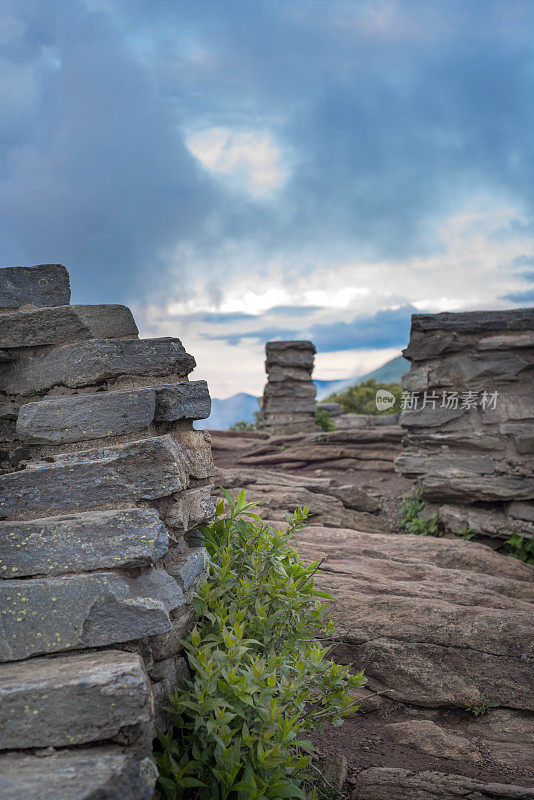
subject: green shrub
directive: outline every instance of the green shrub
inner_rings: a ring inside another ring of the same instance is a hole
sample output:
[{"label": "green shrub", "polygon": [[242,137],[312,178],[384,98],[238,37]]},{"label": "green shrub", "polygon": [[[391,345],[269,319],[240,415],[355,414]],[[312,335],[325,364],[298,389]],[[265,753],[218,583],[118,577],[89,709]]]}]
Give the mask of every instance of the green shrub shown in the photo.
[{"label": "green shrub", "polygon": [[324,409],[320,409],[316,411],[315,417],[315,421],[317,425],[322,429],[320,430],[327,432],[336,430],[337,426],[329,414]]},{"label": "green shrub", "polygon": [[[364,381],[341,392],[336,392],[330,395],[324,402],[336,402],[340,404],[344,413],[351,413],[381,415],[386,414],[399,413],[402,390],[400,383],[386,383],[378,382],[373,378]],[[375,400],[376,394],[379,389],[384,389],[392,393],[395,397],[395,403],[393,407],[385,411],[378,411]]]},{"label": "green shrub", "polygon": [[441,536],[438,526],[438,515],[435,513],[428,517],[422,517],[421,515],[426,505],[425,501],[422,499],[418,490],[415,489],[404,495],[401,503],[400,512],[399,526],[411,534],[427,536]]},{"label": "green shrub", "polygon": [[468,541],[475,537],[477,534],[467,523],[462,530],[456,532],[456,535],[467,541]]},{"label": "green shrub", "polygon": [[212,560],[210,575],[195,595],[194,606],[199,619],[196,627],[184,643],[193,677],[170,698],[174,729],[160,736],[161,752],[156,755],[160,771],[160,786],[166,799],[193,798],[200,800],[258,800],[265,798],[311,798],[316,796],[310,767],[313,749],[303,736],[325,722],[340,726],[343,717],[356,709],[348,689],[365,684],[364,674],[349,675],[348,668],[326,659],[328,650],[315,638],[332,636],[333,625],[324,620],[329,596],[314,589],[313,576],[318,567],[317,563],[304,564],[291,544],[296,534],[305,524],[309,509],[298,509],[293,516],[287,515],[288,529],[285,533],[264,525],[242,492],[236,501],[223,489],[229,510],[225,516],[223,500],[218,503],[215,522],[201,531]]},{"label": "green shrub", "polygon": [[236,431],[252,431],[257,429],[257,425],[255,423],[251,423],[244,420],[241,420],[234,423],[230,426],[229,430]]},{"label": "green shrub", "polygon": [[534,541],[515,533],[505,542],[511,549],[510,555],[528,564],[534,564]]}]

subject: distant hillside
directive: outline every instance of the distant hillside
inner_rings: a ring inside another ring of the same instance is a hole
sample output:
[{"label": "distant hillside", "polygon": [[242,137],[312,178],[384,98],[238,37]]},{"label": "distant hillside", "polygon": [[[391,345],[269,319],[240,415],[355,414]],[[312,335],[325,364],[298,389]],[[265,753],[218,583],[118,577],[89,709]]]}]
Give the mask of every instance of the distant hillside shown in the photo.
[{"label": "distant hillside", "polygon": [[[239,393],[223,400],[212,398],[212,413],[207,420],[195,423],[195,428],[202,429],[225,430],[238,421],[254,422],[254,414],[259,408],[257,397],[246,393]],[[377,369],[362,376],[341,380],[314,380],[317,390],[317,399],[323,399],[334,391],[341,391],[351,386],[356,385],[369,378],[374,378],[378,381],[387,382],[399,381],[409,368],[409,362],[400,355]]]},{"label": "distant hillside", "polygon": [[323,399],[333,392],[342,391],[351,386],[357,385],[367,379],[374,378],[380,382],[399,382],[404,374],[409,370],[410,364],[402,355],[392,359],[377,369],[363,375],[342,380],[313,380],[317,388],[317,397],[319,400]]},{"label": "distant hillside", "polygon": [[252,395],[245,393],[239,393],[223,400],[212,398],[212,411],[210,417],[206,420],[199,421],[195,426],[201,429],[226,430],[237,421],[244,420],[248,422],[252,422],[254,417],[254,412],[258,410],[258,398]]}]

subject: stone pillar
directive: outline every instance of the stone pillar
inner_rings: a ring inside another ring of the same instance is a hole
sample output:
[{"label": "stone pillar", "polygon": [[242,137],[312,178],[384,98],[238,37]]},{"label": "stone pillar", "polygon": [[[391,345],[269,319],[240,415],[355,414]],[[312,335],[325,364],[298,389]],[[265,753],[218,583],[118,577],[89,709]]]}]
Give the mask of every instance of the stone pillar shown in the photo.
[{"label": "stone pillar", "polygon": [[271,341],[266,344],[266,360],[265,365],[268,378],[262,400],[262,427],[281,434],[316,430],[315,419],[315,402],[316,388],[312,381],[315,347],[310,341]]},{"label": "stone pillar", "polygon": [[396,458],[396,467],[403,475],[417,479],[424,498],[438,504],[440,520],[448,531],[457,532],[468,526],[478,533],[507,538],[513,533],[532,538],[534,532],[534,308],[499,311],[413,315],[409,347],[403,353],[411,362],[411,370],[403,379],[404,388],[418,405],[403,412],[399,420],[406,432],[403,453]]},{"label": "stone pillar", "polygon": [[179,640],[193,625],[191,594],[207,568],[207,553],[194,545],[197,527],[208,522],[213,513],[210,478],[213,469],[209,433],[193,430],[193,420],[208,417],[211,403],[206,382],[187,380],[196,363],[177,338],[140,339],[130,309],[120,305],[70,306],[69,274],[62,265],[0,269],[0,411],[3,463],[0,496],[0,796],[18,799],[73,796],[80,782],[88,785],[86,797],[151,798],[154,792],[155,769],[151,755],[155,727],[166,724],[162,708],[186,670]]}]

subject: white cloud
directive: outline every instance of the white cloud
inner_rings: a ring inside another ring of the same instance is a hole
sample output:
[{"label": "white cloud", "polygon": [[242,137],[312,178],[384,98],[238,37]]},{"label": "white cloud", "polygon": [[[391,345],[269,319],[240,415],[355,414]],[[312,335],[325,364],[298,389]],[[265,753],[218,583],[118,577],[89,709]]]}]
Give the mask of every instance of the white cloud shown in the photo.
[{"label": "white cloud", "polygon": [[186,145],[194,157],[198,159],[207,170],[224,181],[229,187],[259,199],[268,197],[285,183],[288,176],[288,168],[284,161],[281,149],[277,146],[269,132],[242,131],[219,127],[215,127],[187,133],[185,139]]}]

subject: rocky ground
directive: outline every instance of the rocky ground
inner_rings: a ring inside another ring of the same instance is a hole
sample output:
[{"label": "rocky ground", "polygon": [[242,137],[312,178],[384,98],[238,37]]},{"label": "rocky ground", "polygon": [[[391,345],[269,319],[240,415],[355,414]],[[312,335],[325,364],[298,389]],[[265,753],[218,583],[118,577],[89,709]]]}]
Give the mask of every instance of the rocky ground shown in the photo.
[{"label": "rocky ground", "polygon": [[257,500],[262,518],[278,523],[298,505],[310,505],[313,524],[299,536],[299,550],[306,559],[325,560],[315,582],[333,595],[332,614],[339,628],[334,653],[337,660],[365,669],[369,684],[357,695],[362,708],[340,728],[322,731],[316,740],[325,777],[344,796],[359,800],[417,800],[454,798],[534,800],[532,657],[533,569],[515,559],[496,553],[489,546],[456,538],[435,538],[404,535],[398,528],[398,505],[411,483],[394,473],[392,460],[400,445],[400,428],[389,428],[297,435],[281,440],[258,433],[212,432],[214,458],[217,468],[216,483],[232,489],[245,488],[248,499]]}]

